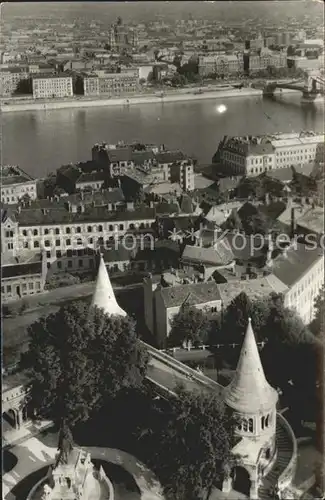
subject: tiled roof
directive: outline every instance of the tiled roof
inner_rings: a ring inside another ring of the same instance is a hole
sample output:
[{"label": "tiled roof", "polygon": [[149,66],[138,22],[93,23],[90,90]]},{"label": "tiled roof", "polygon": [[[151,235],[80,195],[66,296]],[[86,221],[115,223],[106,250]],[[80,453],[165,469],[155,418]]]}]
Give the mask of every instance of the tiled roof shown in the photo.
[{"label": "tiled roof", "polygon": [[124,161],[131,161],[133,153],[131,148],[122,148],[118,149],[111,149],[107,150],[107,155],[111,163],[119,162]]},{"label": "tiled roof", "polygon": [[1,179],[1,185],[6,186],[14,184],[20,184],[25,183],[36,182],[38,181],[29,178],[22,175],[19,175],[15,176],[11,176],[5,177],[4,175]]},{"label": "tiled roof", "polygon": [[12,265],[8,265],[2,266],[2,279],[8,279],[13,278],[19,276],[23,276],[35,274],[42,274],[42,262],[32,262]]},{"label": "tiled roof", "polygon": [[301,243],[296,243],[296,248],[292,248],[287,251],[286,256],[280,253],[273,261],[272,272],[281,282],[290,287],[296,282],[318,261],[322,258],[324,258],[323,250],[319,248],[314,249],[310,249],[305,245]]},{"label": "tiled roof", "polygon": [[89,205],[94,203],[94,206],[100,206],[109,203],[114,203],[123,202],[124,198],[123,191],[119,188],[114,188],[110,190],[108,188],[107,190],[97,191],[93,193],[84,192],[83,195],[80,193],[76,193],[66,197],[63,199],[73,204],[80,204]]},{"label": "tiled roof", "polygon": [[107,176],[103,173],[105,172],[98,171],[100,172],[82,173],[80,176],[76,181],[76,183],[82,183],[100,181],[104,181]]},{"label": "tiled roof", "polygon": [[180,212],[180,208],[178,203],[176,202],[171,203],[163,202],[155,205],[157,215],[158,214],[177,214]]},{"label": "tiled roof", "polygon": [[280,181],[284,183],[287,182],[291,182],[293,177],[293,171],[291,167],[287,167],[285,168],[281,168],[272,170],[267,172],[266,175],[267,177]]},{"label": "tiled roof", "polygon": [[183,152],[179,151],[167,151],[169,152],[164,152],[158,153],[154,156],[159,164],[167,164],[179,161],[184,160],[187,158],[185,154]]},{"label": "tiled roof", "polygon": [[146,208],[141,210],[125,211],[108,212],[105,207],[86,207],[84,213],[71,213],[64,209],[49,210],[47,214],[40,210],[36,210],[22,209],[20,213],[16,213],[16,218],[21,226],[43,225],[76,223],[79,222],[112,221],[145,220],[155,220],[155,209]]},{"label": "tiled roof", "polygon": [[182,212],[187,213],[191,213],[194,211],[193,207],[193,203],[191,197],[186,194],[182,194],[182,195],[179,202],[180,207]]},{"label": "tiled roof", "polygon": [[207,247],[193,246],[187,245],[184,249],[182,256],[182,261],[191,261],[196,262],[201,264],[218,265],[226,265],[232,262],[234,258],[233,254],[226,241],[226,245],[225,246],[223,240],[215,243],[214,247]]},{"label": "tiled roof", "polygon": [[111,315],[115,315],[125,317],[126,315],[125,311],[121,309],[116,300],[115,296],[107,271],[104,261],[101,255],[98,271],[94,294],[92,298],[91,307],[95,306],[103,310],[105,314]]},{"label": "tiled roof", "polygon": [[135,151],[131,153],[131,158],[135,165],[143,165],[146,161],[153,160],[155,156],[153,152],[151,151]]},{"label": "tiled roof", "polygon": [[181,306],[191,295],[192,299],[191,300],[197,304],[202,304],[213,301],[220,300],[220,296],[217,283],[212,282],[206,283],[199,283],[184,285],[180,285],[173,287],[168,287],[161,289],[162,297],[166,308]]},{"label": "tiled roof", "polygon": [[318,234],[324,234],[324,208],[318,207],[314,207],[316,208],[311,208],[304,213],[301,217],[297,216],[297,225],[301,227],[305,228]]},{"label": "tiled roof", "polygon": [[232,300],[238,296],[241,292],[245,292],[250,299],[255,300],[263,299],[265,297],[269,295],[273,292],[278,293],[282,293],[286,288],[283,283],[279,283],[274,280],[269,281],[267,276],[255,279],[243,280],[233,280],[226,283],[217,284],[223,304],[226,308]]},{"label": "tiled roof", "polygon": [[270,386],[265,377],[254,333],[249,319],[246,333],[240,355],[235,375],[231,382],[225,390],[225,401],[228,406],[241,413],[252,413],[275,409],[278,398],[277,391]]}]

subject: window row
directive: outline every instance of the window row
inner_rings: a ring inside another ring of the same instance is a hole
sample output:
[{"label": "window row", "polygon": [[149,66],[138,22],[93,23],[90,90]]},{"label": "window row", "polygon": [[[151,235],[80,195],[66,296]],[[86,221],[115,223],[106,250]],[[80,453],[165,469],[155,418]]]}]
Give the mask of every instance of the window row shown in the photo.
[{"label": "window row", "polygon": [[[118,224],[108,224],[108,231],[112,231],[117,230],[124,231],[126,228],[122,222]],[[151,227],[151,223],[130,223],[128,227],[131,229],[136,229],[136,225],[141,229],[147,228]],[[103,232],[103,225],[98,225],[96,230],[96,226],[89,225],[87,228],[87,232]],[[76,233],[80,234],[83,232],[83,228],[80,225],[75,228]],[[37,228],[32,231],[33,236],[38,236],[42,234]],[[72,234],[72,228],[66,226],[65,231],[66,234]],[[51,230],[45,227],[43,234],[45,235],[49,235]],[[59,228],[56,228],[52,231],[57,235],[61,234]],[[26,237],[28,236],[28,230],[22,230],[22,235]]]},{"label": "window row", "polygon": [[[17,285],[16,288],[17,294],[19,294],[21,289],[22,292],[26,292],[28,290],[39,290],[41,289],[41,285],[40,281],[35,281],[37,282],[22,283],[21,285]],[[2,285],[1,288],[1,292],[2,294],[6,293],[8,294],[12,294],[13,290],[15,287],[15,285],[11,285],[10,284],[6,285]]]}]

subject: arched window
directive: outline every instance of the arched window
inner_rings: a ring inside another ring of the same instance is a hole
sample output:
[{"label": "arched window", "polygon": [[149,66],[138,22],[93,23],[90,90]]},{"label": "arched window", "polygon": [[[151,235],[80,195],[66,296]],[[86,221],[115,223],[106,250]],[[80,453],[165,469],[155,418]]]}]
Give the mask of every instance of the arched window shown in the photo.
[{"label": "arched window", "polygon": [[78,233],[81,233],[81,228],[79,225],[76,229],[77,234]]},{"label": "arched window", "polygon": [[254,429],[253,418],[249,418],[248,423],[248,428],[249,432],[253,432]]},{"label": "arched window", "polygon": [[265,418],[263,415],[261,418],[261,429],[264,430],[265,426]]},{"label": "arched window", "polygon": [[101,225],[98,226],[98,231],[101,232],[103,231],[103,226]]},{"label": "arched window", "polygon": [[247,419],[243,419],[243,431],[247,432],[248,430],[248,423]]},{"label": "arched window", "polygon": [[47,228],[44,230],[44,234],[47,235],[49,234],[49,230]]},{"label": "arched window", "polygon": [[66,234],[70,234],[71,230],[68,226],[66,229]]},{"label": "arched window", "polygon": [[268,414],[265,419],[265,427],[267,428],[269,426],[270,420],[270,415]]},{"label": "arched window", "polygon": [[38,233],[37,229],[34,229],[33,234],[35,236],[39,235],[38,234]]}]

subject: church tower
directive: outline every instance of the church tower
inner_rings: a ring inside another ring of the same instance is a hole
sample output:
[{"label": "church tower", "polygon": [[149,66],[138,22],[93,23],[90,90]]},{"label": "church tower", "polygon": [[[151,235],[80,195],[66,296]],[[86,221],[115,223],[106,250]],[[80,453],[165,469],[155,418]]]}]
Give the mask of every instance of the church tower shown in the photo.
[{"label": "church tower", "polygon": [[248,496],[253,499],[258,497],[258,482],[268,472],[276,454],[276,447],[275,443],[277,414],[276,409],[278,394],[266,380],[250,318],[248,324],[236,371],[233,379],[225,390],[225,402],[234,415],[236,424],[235,435],[239,440],[231,452],[238,466],[234,467],[231,474],[223,481],[223,491],[227,492],[233,487],[237,477],[247,474]]},{"label": "church tower", "polygon": [[111,315],[115,315],[124,317],[127,316],[126,312],[120,308],[116,300],[115,296],[110,280],[102,255],[101,254],[97,278],[94,293],[92,298],[91,307],[97,306],[97,307],[102,309],[107,314]]}]

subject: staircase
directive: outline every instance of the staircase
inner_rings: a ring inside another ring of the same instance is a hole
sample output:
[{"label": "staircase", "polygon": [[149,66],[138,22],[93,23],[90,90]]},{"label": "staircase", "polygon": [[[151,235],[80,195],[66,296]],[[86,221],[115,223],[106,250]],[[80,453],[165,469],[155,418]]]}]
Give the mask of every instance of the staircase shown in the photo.
[{"label": "staircase", "polygon": [[263,482],[259,489],[259,499],[263,500],[266,499],[276,498],[276,495],[272,493],[275,489],[281,475],[287,467],[293,455],[294,450],[292,440],[285,427],[277,420],[276,439],[277,457],[270,472],[263,478]]}]

